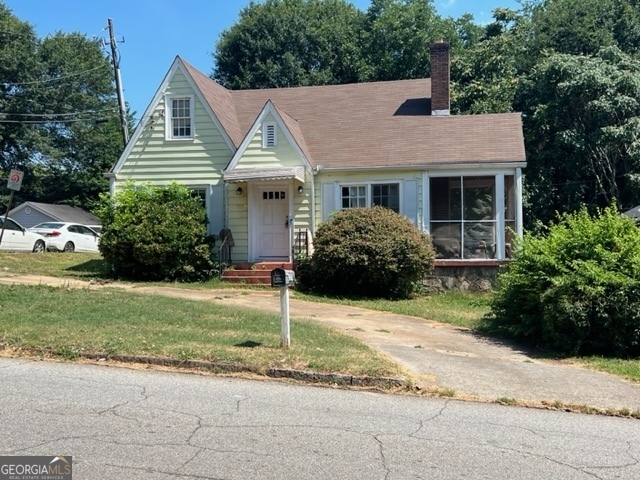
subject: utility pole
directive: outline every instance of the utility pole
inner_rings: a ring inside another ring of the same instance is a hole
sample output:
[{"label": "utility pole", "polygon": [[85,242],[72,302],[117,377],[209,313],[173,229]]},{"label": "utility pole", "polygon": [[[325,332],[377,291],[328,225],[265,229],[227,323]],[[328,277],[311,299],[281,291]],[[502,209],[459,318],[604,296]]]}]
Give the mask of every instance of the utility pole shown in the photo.
[{"label": "utility pole", "polygon": [[123,144],[125,149],[129,140],[128,124],[127,119],[124,99],[119,66],[119,57],[117,51],[117,46],[114,34],[113,22],[111,18],[108,18],[108,24],[110,39],[110,43],[112,55],[112,61],[114,69],[118,100],[122,134],[123,138]]}]

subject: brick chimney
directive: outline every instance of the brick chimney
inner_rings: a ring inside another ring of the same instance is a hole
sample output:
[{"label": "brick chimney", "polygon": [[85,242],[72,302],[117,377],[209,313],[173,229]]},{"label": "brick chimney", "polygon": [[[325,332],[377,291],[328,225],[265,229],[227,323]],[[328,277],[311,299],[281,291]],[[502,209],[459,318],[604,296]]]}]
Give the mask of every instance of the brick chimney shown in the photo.
[{"label": "brick chimney", "polygon": [[431,114],[441,116],[450,114],[450,46],[442,39],[431,45],[430,53],[431,71]]}]

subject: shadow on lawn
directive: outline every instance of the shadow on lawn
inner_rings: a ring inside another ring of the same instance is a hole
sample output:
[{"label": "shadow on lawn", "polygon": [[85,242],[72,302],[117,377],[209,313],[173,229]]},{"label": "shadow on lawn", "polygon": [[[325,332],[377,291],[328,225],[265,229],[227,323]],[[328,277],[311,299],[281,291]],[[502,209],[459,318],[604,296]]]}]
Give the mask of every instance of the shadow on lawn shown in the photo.
[{"label": "shadow on lawn", "polygon": [[236,347],[253,348],[257,347],[262,346],[262,343],[248,340],[249,341],[247,341],[233,345]]},{"label": "shadow on lawn", "polygon": [[101,278],[111,278],[110,270],[106,261],[102,259],[92,259],[80,264],[66,268],[64,271],[73,272],[75,276],[82,278],[82,277]]}]

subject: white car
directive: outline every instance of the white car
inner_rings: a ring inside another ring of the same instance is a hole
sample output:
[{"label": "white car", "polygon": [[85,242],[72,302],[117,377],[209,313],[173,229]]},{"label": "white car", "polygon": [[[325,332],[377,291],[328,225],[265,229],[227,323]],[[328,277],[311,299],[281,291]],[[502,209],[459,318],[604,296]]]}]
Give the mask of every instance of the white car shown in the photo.
[{"label": "white car", "polygon": [[43,235],[46,239],[46,248],[50,250],[68,252],[99,252],[98,248],[100,235],[96,232],[87,226],[73,223],[55,222],[43,222],[32,227],[28,230]]},{"label": "white car", "polygon": [[[0,246],[0,250],[11,251],[16,251],[40,253],[45,251],[46,247],[46,242],[45,237],[35,232],[29,231],[10,218],[6,218],[6,225]],[[5,221],[5,216],[0,216],[0,231]]]}]

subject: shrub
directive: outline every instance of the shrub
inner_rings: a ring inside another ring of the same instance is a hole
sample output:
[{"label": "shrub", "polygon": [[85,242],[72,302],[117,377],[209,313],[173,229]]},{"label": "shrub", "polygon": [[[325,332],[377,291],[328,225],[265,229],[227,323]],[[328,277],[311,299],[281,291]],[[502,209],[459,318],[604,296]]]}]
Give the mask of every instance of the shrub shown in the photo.
[{"label": "shrub", "polygon": [[382,206],[363,209],[348,209],[337,213],[328,221],[319,226],[314,241],[314,252],[310,260],[305,264],[302,276],[302,287],[325,293],[374,297],[409,297],[414,291],[417,283],[432,270],[434,255],[429,236],[415,227],[408,219]]},{"label": "shrub", "polygon": [[177,280],[188,281],[203,280],[213,275],[214,265],[211,259],[212,241],[206,235],[206,215],[199,199],[192,197],[188,189],[175,183],[165,188],[161,188],[148,185],[139,188],[131,184],[112,198],[103,194],[97,212],[102,221],[102,231],[100,243],[100,251],[117,276],[153,280]]},{"label": "shrub", "polygon": [[546,235],[527,235],[519,246],[515,259],[506,272],[499,277],[499,287],[491,304],[492,325],[512,337],[543,347],[570,354],[595,354],[619,356],[638,356],[640,352],[640,231],[631,219],[621,216],[613,206],[591,217],[585,208],[577,213],[563,215],[557,223],[549,228]]}]

